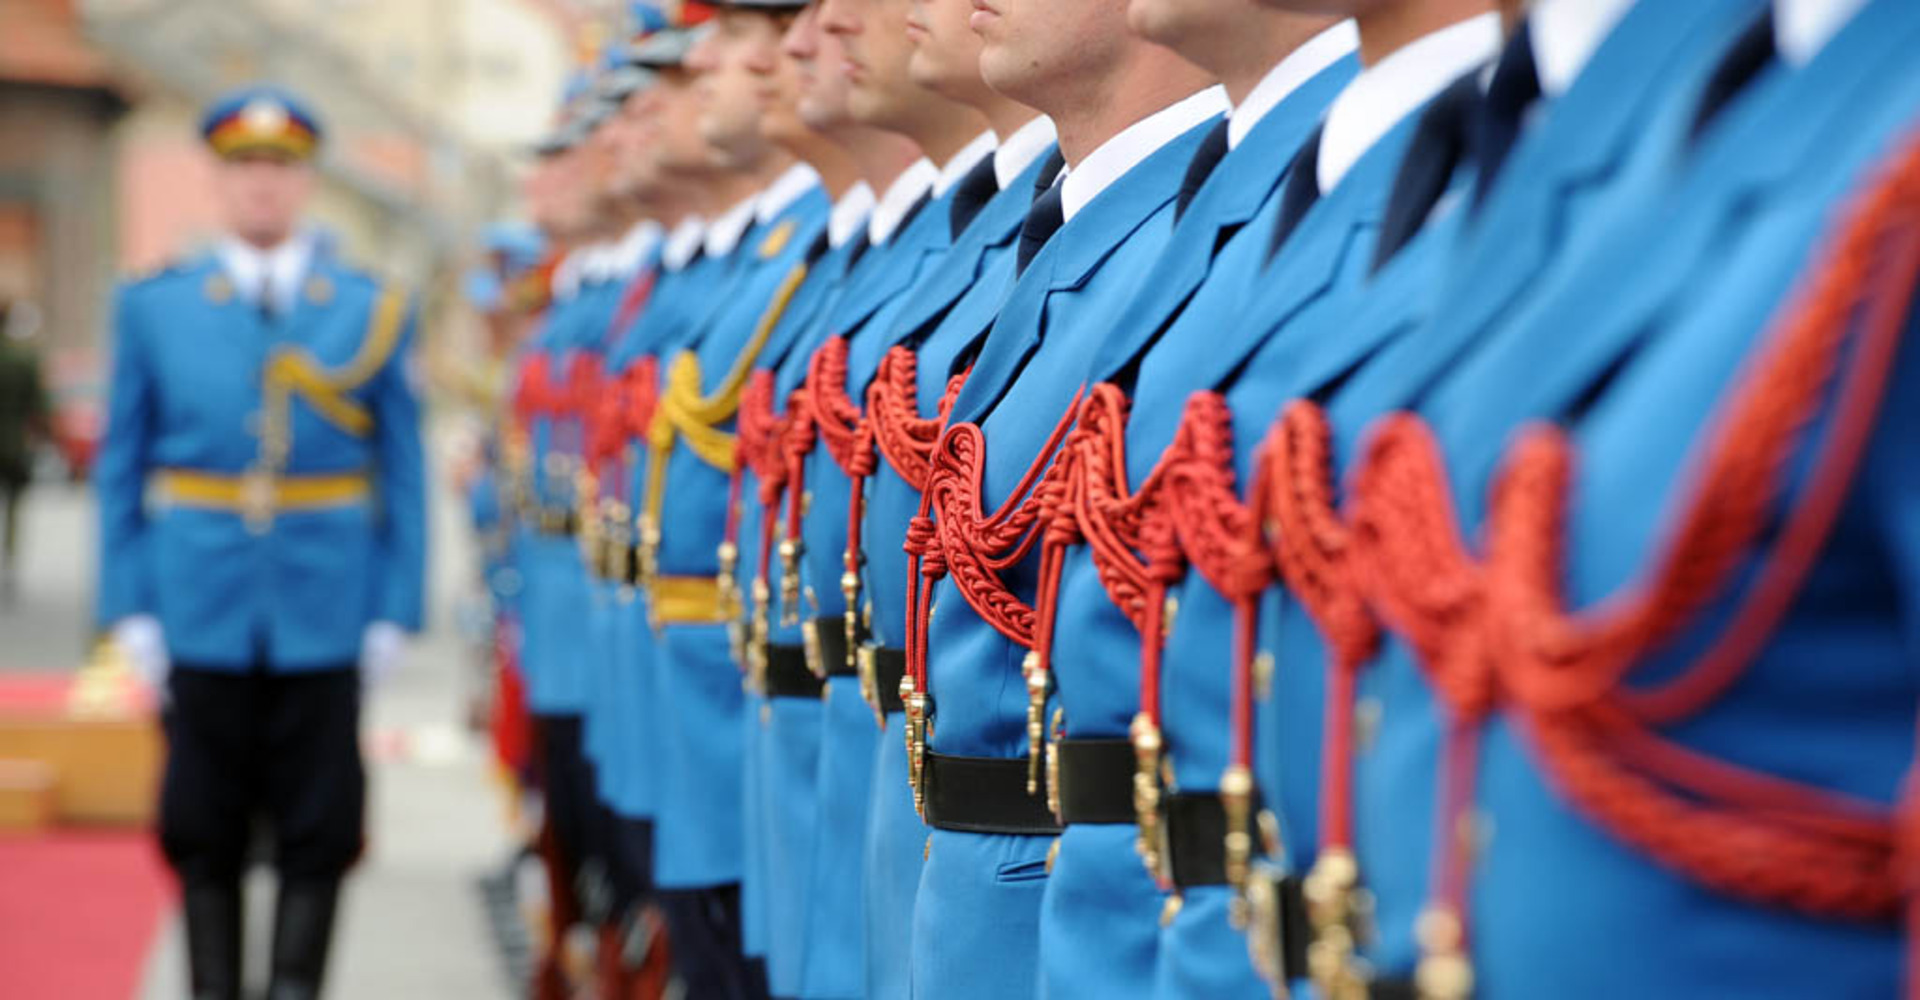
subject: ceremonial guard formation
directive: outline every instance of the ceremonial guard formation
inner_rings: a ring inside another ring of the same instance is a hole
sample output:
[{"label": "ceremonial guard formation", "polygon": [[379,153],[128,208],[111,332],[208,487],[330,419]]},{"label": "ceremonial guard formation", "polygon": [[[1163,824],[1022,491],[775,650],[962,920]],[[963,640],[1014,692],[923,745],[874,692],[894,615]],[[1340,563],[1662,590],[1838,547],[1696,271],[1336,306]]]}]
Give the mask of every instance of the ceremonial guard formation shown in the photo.
[{"label": "ceremonial guard formation", "polygon": [[[551,928],[537,997],[944,998],[1920,996],[1920,788],[1914,775],[1920,628],[1920,302],[1920,4],[1887,0],[686,0],[633,4],[535,154],[525,206],[556,257],[532,332],[517,346],[498,477],[543,814]],[[236,240],[123,293],[103,479],[103,622],[172,673],[164,843],[185,885],[196,988],[229,997],[247,816],[272,814],[285,882],[273,970],[293,998],[316,989],[334,890],[358,847],[357,683],[419,619],[420,491],[406,302],[261,211],[297,184],[320,127],[290,96],[257,90],[215,110],[205,132],[231,173]]]}]

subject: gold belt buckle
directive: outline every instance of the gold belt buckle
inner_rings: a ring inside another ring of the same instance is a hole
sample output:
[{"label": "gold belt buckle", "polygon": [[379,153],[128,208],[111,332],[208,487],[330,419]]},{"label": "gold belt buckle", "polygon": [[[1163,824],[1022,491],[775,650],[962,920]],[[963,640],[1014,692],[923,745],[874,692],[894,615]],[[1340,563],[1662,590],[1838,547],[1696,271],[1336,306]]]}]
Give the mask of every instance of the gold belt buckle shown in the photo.
[{"label": "gold belt buckle", "polygon": [[259,535],[265,534],[272,527],[275,511],[275,479],[271,472],[257,466],[247,470],[240,479],[240,505],[244,523],[250,534]]},{"label": "gold belt buckle", "polygon": [[861,697],[874,712],[877,725],[884,730],[885,724],[885,716],[878,690],[877,665],[877,652],[874,647],[863,644],[856,649],[854,656]]}]

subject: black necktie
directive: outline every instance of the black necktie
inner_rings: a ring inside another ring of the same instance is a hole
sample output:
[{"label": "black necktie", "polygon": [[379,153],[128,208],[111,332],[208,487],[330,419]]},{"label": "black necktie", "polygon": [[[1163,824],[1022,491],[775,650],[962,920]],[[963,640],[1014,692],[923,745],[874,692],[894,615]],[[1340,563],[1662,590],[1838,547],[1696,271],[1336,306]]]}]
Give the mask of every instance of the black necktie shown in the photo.
[{"label": "black necktie", "polygon": [[1181,183],[1176,204],[1176,220],[1182,217],[1210,176],[1229,150],[1228,134],[1230,125],[1224,116],[1205,136],[1190,163]]},{"label": "black necktie", "polygon": [[847,272],[851,272],[865,254],[871,247],[871,228],[862,226],[849,252],[846,267]]},{"label": "black necktie", "polygon": [[1037,199],[1032,207],[1022,228],[1017,259],[1017,274],[1023,274],[1033,259],[1047,242],[1065,223],[1062,195],[1063,184],[1055,184]]},{"label": "black necktie", "polygon": [[1479,172],[1475,185],[1473,203],[1477,208],[1491,188],[1521,132],[1526,113],[1541,97],[1542,92],[1532,45],[1529,25],[1523,20],[1506,46],[1489,81],[1479,121],[1475,154]]},{"label": "black necktie", "polygon": [[1724,56],[1705,86],[1688,137],[1696,142],[1716,118],[1755,77],[1777,57],[1773,13],[1770,5],[1756,22],[1740,35]]},{"label": "black necktie", "polygon": [[258,293],[257,307],[262,323],[269,326],[273,325],[277,314],[271,270],[262,272]]},{"label": "black necktie", "polygon": [[990,154],[984,157],[967,172],[955,187],[950,208],[951,235],[957,240],[975,217],[999,191],[994,155]]},{"label": "black necktie", "polygon": [[1062,153],[1056,145],[1043,162],[1034,182],[1033,200],[1037,202],[1049,190],[1054,186],[1054,181],[1065,168],[1065,161]]},{"label": "black necktie", "polygon": [[1372,267],[1376,272],[1417,235],[1452,182],[1453,175],[1466,154],[1469,131],[1475,121],[1479,97],[1478,72],[1463,76],[1439,95],[1423,111],[1397,171],[1382,222]]},{"label": "black necktie", "polygon": [[1276,256],[1288,238],[1320,196],[1317,174],[1318,153],[1322,136],[1323,126],[1316,129],[1297,153],[1289,167],[1288,179],[1268,254],[1269,261]]}]

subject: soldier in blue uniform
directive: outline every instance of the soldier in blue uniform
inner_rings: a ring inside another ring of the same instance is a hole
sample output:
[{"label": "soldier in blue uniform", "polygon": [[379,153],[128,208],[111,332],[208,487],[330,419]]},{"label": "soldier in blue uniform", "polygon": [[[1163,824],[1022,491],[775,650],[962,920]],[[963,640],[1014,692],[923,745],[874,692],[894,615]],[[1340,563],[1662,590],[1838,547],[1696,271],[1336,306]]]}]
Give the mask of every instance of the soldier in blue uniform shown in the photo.
[{"label": "soldier in blue uniform", "polygon": [[816,173],[766,138],[760,70],[776,63],[791,4],[751,4],[720,8],[713,31],[698,40],[686,58],[701,97],[701,131],[727,178],[701,248],[713,267],[702,293],[713,305],[696,321],[679,324],[662,346],[659,400],[649,425],[641,502],[641,566],[653,636],[663,785],[656,823],[655,866],[682,974],[691,993],[704,996],[757,996],[765,993],[764,972],[743,956],[739,890],[745,875],[743,697],[727,631],[738,605],[720,561],[734,456],[733,433],[741,392],[769,332],[768,310],[791,291],[789,279],[826,222],[829,204]]},{"label": "soldier in blue uniform", "polygon": [[422,456],[408,354],[415,324],[406,295],[341,262],[324,239],[297,225],[313,180],[310,162],[323,134],[314,113],[284,90],[254,86],[221,99],[204,116],[201,133],[218,158],[218,193],[230,235],[212,250],[123,288],[117,302],[107,430],[95,470],[102,539],[97,618],[134,648],[150,679],[165,689],[168,754],[160,811],[160,841],[182,885],[193,996],[237,999],[241,988],[241,881],[256,818],[268,819],[281,878],[270,963],[273,997],[309,998],[320,991],[341,879],[361,852],[365,779],[357,741],[362,684],[391,665],[403,634],[421,625],[424,537]]},{"label": "soldier in blue uniform", "polygon": [[[1086,986],[1110,995],[1229,995],[1259,990],[1242,938],[1228,922],[1231,894],[1225,852],[1228,672],[1218,663],[1157,678],[1158,712],[1141,715],[1141,631],[1134,625],[1145,605],[1125,584],[1146,543],[1099,512],[1128,496],[1177,487],[1155,471],[1185,412],[1184,370],[1209,356],[1200,346],[1230,330],[1219,309],[1245,295],[1248,277],[1266,259],[1266,234],[1247,222],[1278,201],[1292,156],[1355,70],[1353,24],[1275,9],[1247,10],[1241,3],[1142,3],[1129,7],[1140,30],[1219,75],[1233,104],[1188,166],[1159,279],[1136,296],[1115,335],[1098,350],[1092,378],[1133,396],[1132,410],[1081,418],[1088,449],[1065,460],[1079,463],[1075,524],[1056,536],[1082,539],[1061,561],[1058,608],[1037,608],[1060,638],[1058,650],[1042,649],[1058,692],[1052,760],[1063,832],[1042,918],[1043,969],[1053,993]],[[1172,775],[1157,795],[1135,799],[1142,767],[1157,786],[1162,766]],[[1125,466],[1107,467],[1101,456],[1119,441]],[[1173,889],[1163,900],[1155,881]],[[1153,507],[1172,503],[1150,495]]]},{"label": "soldier in blue uniform", "polygon": [[952,246],[905,294],[906,306],[891,319],[874,372],[851,377],[854,398],[862,402],[874,456],[865,491],[851,491],[861,506],[861,614],[871,636],[859,653],[859,683],[880,724],[869,794],[864,868],[866,996],[901,996],[910,994],[909,950],[902,946],[901,928],[910,927],[928,830],[915,811],[908,773],[900,685],[905,666],[907,557],[900,543],[917,509],[925,466],[955,358],[977,348],[1012,283],[1014,244],[1039,178],[1055,147],[1051,120],[987,87],[979,69],[980,38],[970,29],[971,5],[961,0],[913,4],[908,15],[915,47],[908,68],[915,83],[979,110],[992,127],[999,144],[958,181],[946,203]]},{"label": "soldier in blue uniform", "polygon": [[1203,72],[1128,30],[1116,5],[1102,3],[992,4],[971,22],[984,39],[981,70],[990,86],[1053,117],[1065,167],[1032,205],[1015,254],[1016,281],[953,406],[927,487],[928,518],[917,518],[908,537],[924,577],[908,610],[910,771],[930,834],[911,936],[914,988],[919,997],[998,996],[1034,991],[1039,971],[1038,923],[1049,849],[1059,828],[1048,808],[1037,752],[1041,712],[1020,672],[1031,642],[1039,565],[1031,527],[1054,494],[1035,487],[1073,415],[1090,354],[1109,335],[1133,292],[1150,277],[1169,236],[1182,173],[1227,100]]},{"label": "soldier in blue uniform", "polygon": [[[1709,34],[1629,124],[1649,166],[1626,172],[1609,212],[1585,214],[1556,258],[1512,257],[1533,219],[1498,207],[1509,188],[1516,207],[1561,191],[1524,170],[1555,152],[1523,135],[1468,238],[1489,241],[1481,287],[1436,308],[1431,334],[1471,336],[1472,350],[1368,446],[1360,477],[1400,450],[1416,417],[1436,459],[1438,503],[1407,530],[1419,547],[1485,537],[1468,555],[1497,597],[1482,616],[1435,631],[1388,580],[1376,600],[1397,638],[1382,661],[1382,759],[1365,762],[1382,795],[1406,796],[1414,772],[1383,757],[1395,723],[1475,741],[1477,759],[1455,794],[1484,836],[1442,922],[1427,918],[1421,961],[1433,962],[1438,926],[1479,995],[1893,995],[1913,979],[1900,922],[1911,884],[1896,858],[1911,800],[1914,467],[1910,452],[1913,265],[1887,249],[1912,238],[1911,197],[1886,199],[1889,182],[1911,189],[1920,92],[1909,51],[1920,22],[1910,4],[1777,4]],[[1632,44],[1643,58],[1615,63],[1613,81],[1638,78],[1660,34],[1636,35],[1652,14],[1634,8],[1538,128],[1551,130],[1593,75],[1598,87],[1615,44]],[[1464,701],[1421,646],[1471,630],[1486,643],[1480,700]],[[1570,945],[1599,933],[1645,960],[1608,963]],[[1384,925],[1393,964],[1406,969],[1415,943]],[[1551,93],[1547,35],[1531,31],[1541,87]],[[1606,123],[1620,92],[1616,81],[1590,113]],[[1531,905],[1543,892],[1568,902],[1564,912]],[[1355,500],[1369,508],[1374,488],[1363,481]]]},{"label": "soldier in blue uniform", "polygon": [[856,652],[864,634],[855,555],[848,548],[853,472],[870,467],[871,452],[861,446],[865,385],[889,345],[893,318],[912,299],[914,284],[940,267],[952,237],[950,204],[963,175],[987,158],[996,140],[978,109],[924,87],[913,79],[907,0],[823,0],[819,24],[845,51],[849,110],[854,121],[906,137],[925,156],[883,191],[869,225],[868,248],[851,270],[842,296],[824,315],[805,389],[811,442],[799,478],[801,519],[797,526],[803,623],[814,675],[824,680],[824,717],[816,783],[822,828],[833,834],[816,838],[808,890],[809,933],[801,996],[827,998],[860,996],[866,991],[864,858],[877,728],[856,673]]}]

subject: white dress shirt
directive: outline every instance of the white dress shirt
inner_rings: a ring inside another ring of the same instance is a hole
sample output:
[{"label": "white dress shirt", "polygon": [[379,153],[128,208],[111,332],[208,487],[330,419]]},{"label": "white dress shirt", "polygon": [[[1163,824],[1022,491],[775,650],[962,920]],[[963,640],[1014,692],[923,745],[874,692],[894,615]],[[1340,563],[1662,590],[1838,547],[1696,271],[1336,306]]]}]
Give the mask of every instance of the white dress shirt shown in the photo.
[{"label": "white dress shirt", "polygon": [[684,269],[692,260],[704,243],[706,228],[705,220],[698,216],[689,216],[676,225],[667,237],[662,249],[662,265],[668,272],[676,272]]},{"label": "white dress shirt", "polygon": [[849,242],[866,223],[876,204],[876,198],[870,185],[864,181],[857,181],[834,204],[830,212],[827,230],[829,247],[838,248]]},{"label": "white dress shirt", "polygon": [[1498,14],[1490,12],[1470,18],[1431,33],[1399,49],[1364,70],[1336,97],[1328,111],[1321,135],[1316,175],[1321,193],[1330,192],[1377,141],[1460,76],[1492,60],[1504,42]]},{"label": "white dress shirt", "polygon": [[998,144],[998,136],[990,130],[978,136],[959,151],[940,169],[931,187],[932,196],[936,198],[944,197],[975,166],[992,154]]},{"label": "white dress shirt", "polygon": [[868,229],[870,243],[875,247],[885,245],[905,219],[907,214],[931,188],[939,171],[929,160],[922,158],[903,171],[880,197],[869,218]]},{"label": "white dress shirt", "polygon": [[766,224],[772,221],[804,195],[821,184],[821,178],[813,167],[805,163],[795,163],[762,192],[755,205],[754,214],[755,221],[760,224]]},{"label": "white dress shirt", "polygon": [[1229,104],[1222,87],[1208,87],[1146,117],[1123,130],[1064,171],[1060,180],[1063,218],[1070,221],[1102,192],[1140,163],[1170,142],[1206,121],[1226,111]]},{"label": "white dress shirt", "polygon": [[704,248],[709,256],[725,256],[733,252],[754,220],[756,207],[760,197],[757,193],[728,208],[708,226],[704,239]]},{"label": "white dress shirt", "polygon": [[286,315],[296,302],[314,252],[314,237],[303,232],[291,236],[274,248],[263,250],[238,238],[230,237],[219,243],[218,254],[241,300],[257,304],[267,295],[271,296],[270,305],[277,314]]},{"label": "white dress shirt", "polygon": [[1637,0],[1536,0],[1528,13],[1527,25],[1542,97],[1550,100],[1564,94],[1604,40]]},{"label": "white dress shirt", "polygon": [[1039,115],[1020,127],[994,150],[994,168],[999,190],[1005,190],[1037,159],[1057,140],[1057,130],[1051,119],[1044,115]]},{"label": "white dress shirt", "polygon": [[634,225],[619,243],[616,258],[617,276],[625,280],[638,273],[642,264],[658,247],[664,239],[664,229],[657,221],[644,219]]},{"label": "white dress shirt", "polygon": [[1357,29],[1352,20],[1344,20],[1317,34],[1278,62],[1229,114],[1227,140],[1229,150],[1236,148],[1262,119],[1298,88],[1319,73],[1357,49],[1359,40]]},{"label": "white dress shirt", "polygon": [[1866,0],[1774,0],[1773,7],[1776,48],[1784,62],[1796,67],[1805,65],[1865,6]]}]

